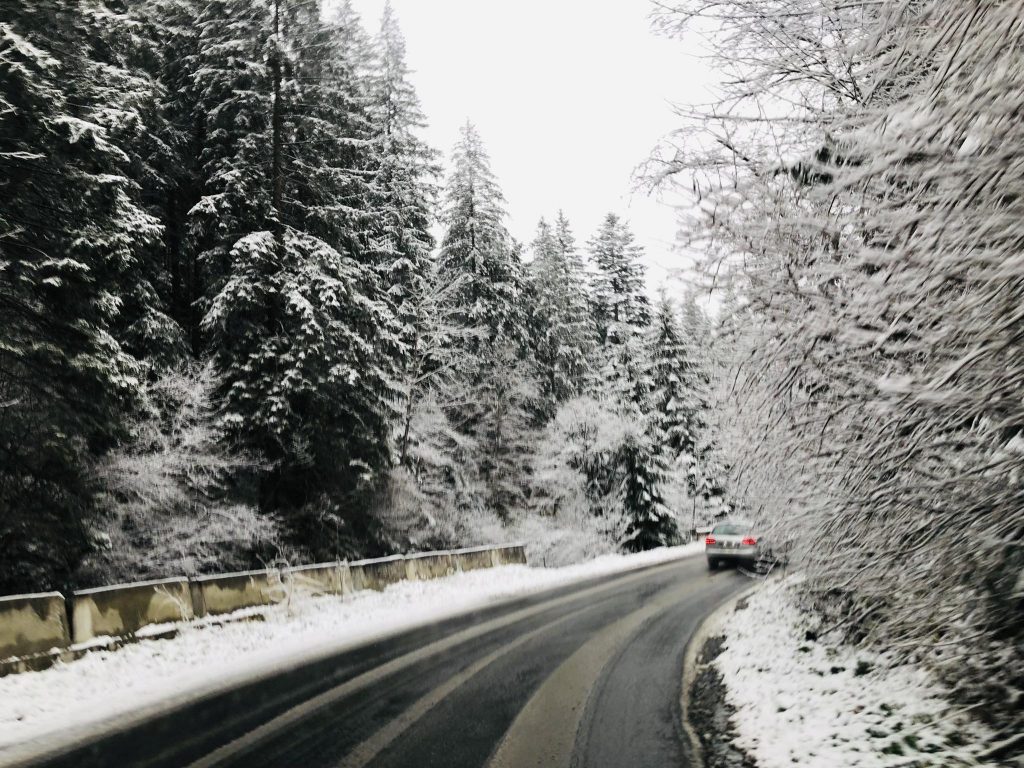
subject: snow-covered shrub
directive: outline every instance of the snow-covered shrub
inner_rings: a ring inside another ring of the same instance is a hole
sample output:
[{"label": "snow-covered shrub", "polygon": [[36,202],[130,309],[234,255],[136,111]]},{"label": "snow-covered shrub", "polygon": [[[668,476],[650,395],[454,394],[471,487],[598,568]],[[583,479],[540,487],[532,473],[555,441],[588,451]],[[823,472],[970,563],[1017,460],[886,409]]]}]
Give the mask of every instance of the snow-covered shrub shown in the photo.
[{"label": "snow-covered shrub", "polygon": [[80,568],[80,581],[97,583],[242,568],[257,563],[260,556],[276,551],[280,539],[275,521],[258,511],[235,486],[255,464],[246,458],[231,455],[221,446],[210,399],[214,384],[209,366],[187,372],[168,372],[146,387],[143,413],[131,426],[131,438],[96,465],[94,474],[102,490],[99,503],[102,513],[92,527],[93,550]]},{"label": "snow-covered shrub", "polygon": [[928,659],[956,682],[962,698],[1008,735],[1020,733],[1024,679],[1024,627],[1020,589],[1024,527],[1024,457],[1014,446],[1024,431],[1024,263],[1021,259],[1024,204],[1024,124],[1018,119],[1024,74],[1019,51],[1024,41],[1018,3],[957,4],[935,0],[845,4],[808,0],[778,4],[732,0],[665,7],[663,20],[673,31],[704,17],[719,32],[719,61],[730,74],[722,106],[685,128],[657,173],[693,196],[695,216],[684,224],[692,245],[706,251],[708,272],[737,298],[723,318],[735,345],[726,370],[731,489],[766,522],[790,533],[798,547],[793,556],[807,571],[806,592],[849,639],[881,645],[905,656]]},{"label": "snow-covered shrub", "polygon": [[395,549],[422,549],[520,541],[526,543],[533,564],[552,566],[578,562],[621,549],[627,538],[630,521],[622,504],[626,486],[623,462],[625,447],[642,436],[642,426],[603,401],[581,397],[564,404],[535,446],[530,504],[499,516],[488,503],[490,490],[487,482],[472,472],[474,441],[454,431],[434,401],[427,400],[418,407],[409,451],[410,465],[394,470],[376,513]]},{"label": "snow-covered shrub", "polygon": [[602,535],[617,546],[625,541],[629,523],[624,504],[626,481],[623,463],[624,453],[628,446],[644,440],[644,424],[628,417],[626,412],[606,401],[582,396],[569,401],[561,406],[543,434],[537,448],[531,505],[535,512],[544,516],[572,521],[573,527],[583,520],[599,520]]}]

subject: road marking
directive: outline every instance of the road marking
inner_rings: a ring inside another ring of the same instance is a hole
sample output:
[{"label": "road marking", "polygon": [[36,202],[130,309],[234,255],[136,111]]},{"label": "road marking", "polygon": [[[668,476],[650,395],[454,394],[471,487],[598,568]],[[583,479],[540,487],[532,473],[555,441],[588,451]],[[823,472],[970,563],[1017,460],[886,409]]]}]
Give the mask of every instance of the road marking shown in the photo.
[{"label": "road marking", "polygon": [[391,675],[464,642],[535,616],[553,608],[616,589],[678,567],[689,559],[681,559],[636,573],[538,604],[460,631],[452,635],[392,660],[293,707],[285,712],[246,734],[224,745],[191,764],[191,768],[209,768],[253,747],[310,716],[315,712],[381,681]]},{"label": "road marking", "polygon": [[419,699],[400,715],[355,748],[338,764],[338,768],[362,768],[372,760],[440,702],[455,691],[468,680],[499,659],[553,628],[585,612],[593,609],[595,605],[588,605],[573,611],[522,636],[488,654]]},{"label": "road marking", "polygon": [[509,728],[486,768],[553,768],[570,766],[577,736],[588,699],[608,663],[622,645],[637,633],[646,622],[694,591],[699,582],[688,582],[674,588],[661,591],[652,601],[603,629],[583,645],[551,674],[534,694]]}]

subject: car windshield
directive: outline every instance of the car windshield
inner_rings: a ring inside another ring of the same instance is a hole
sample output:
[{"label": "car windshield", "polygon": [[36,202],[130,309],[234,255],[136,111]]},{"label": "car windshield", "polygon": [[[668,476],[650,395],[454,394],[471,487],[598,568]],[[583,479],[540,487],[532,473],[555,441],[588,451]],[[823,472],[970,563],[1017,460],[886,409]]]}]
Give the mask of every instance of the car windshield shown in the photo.
[{"label": "car windshield", "polygon": [[749,532],[749,527],[737,524],[726,523],[714,526],[712,533],[723,535],[742,535]]}]

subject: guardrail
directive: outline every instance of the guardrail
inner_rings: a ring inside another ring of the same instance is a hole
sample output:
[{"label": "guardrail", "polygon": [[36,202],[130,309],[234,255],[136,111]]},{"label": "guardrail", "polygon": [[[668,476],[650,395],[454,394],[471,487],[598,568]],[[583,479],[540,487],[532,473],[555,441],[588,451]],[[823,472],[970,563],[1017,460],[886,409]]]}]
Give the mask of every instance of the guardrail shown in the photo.
[{"label": "guardrail", "polygon": [[483,568],[528,563],[524,544],[515,544],[403,555],[349,562],[327,563],[206,576],[172,578],[79,590],[66,597],[58,592],[0,597],[0,675],[45,668],[60,660],[73,660],[94,647],[115,647],[142,637],[161,636],[161,625],[170,625],[165,634],[174,634],[175,624],[209,616],[224,616],[239,610],[274,605],[295,594],[322,595],[344,595],[363,590],[382,590],[389,585],[408,580],[426,580]]}]

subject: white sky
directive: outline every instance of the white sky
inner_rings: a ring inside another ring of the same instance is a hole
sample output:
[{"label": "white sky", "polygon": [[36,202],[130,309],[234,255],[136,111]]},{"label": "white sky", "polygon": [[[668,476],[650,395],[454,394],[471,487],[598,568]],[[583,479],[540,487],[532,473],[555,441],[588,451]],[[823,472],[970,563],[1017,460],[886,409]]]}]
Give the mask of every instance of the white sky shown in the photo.
[{"label": "white sky", "polygon": [[[678,125],[670,104],[707,102],[708,70],[677,41],[666,39],[651,31],[649,0],[391,0],[407,41],[408,61],[429,126],[423,137],[447,157],[467,116],[477,125],[507,200],[510,232],[525,244],[532,241],[538,219],[564,209],[582,246],[592,235],[607,212],[614,211],[630,221],[639,242],[647,249],[648,279],[654,289],[673,267],[685,267],[688,259],[672,252],[676,227],[673,209],[633,190],[633,174],[662,136]],[[376,32],[384,0],[353,0],[369,32]]]}]

